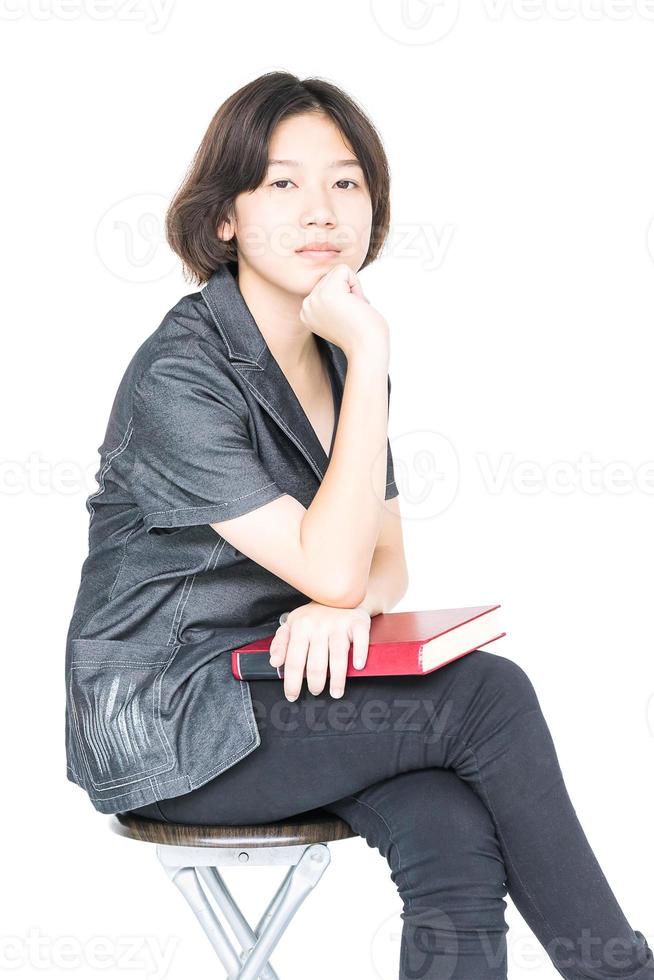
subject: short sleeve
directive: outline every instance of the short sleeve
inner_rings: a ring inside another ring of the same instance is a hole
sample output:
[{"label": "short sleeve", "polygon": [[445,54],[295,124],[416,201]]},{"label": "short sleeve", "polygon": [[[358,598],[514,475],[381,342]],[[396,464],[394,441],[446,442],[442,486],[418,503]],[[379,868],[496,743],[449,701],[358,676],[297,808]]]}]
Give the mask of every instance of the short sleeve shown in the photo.
[{"label": "short sleeve", "polygon": [[387,438],[387,466],[386,479],[385,498],[386,500],[391,499],[399,495],[399,491],[395,481],[394,465],[390,442]]},{"label": "short sleeve", "polygon": [[[395,481],[394,464],[390,443],[390,439],[387,439],[387,468],[386,477],[385,500],[392,499],[400,494]],[[388,401],[388,409],[390,413],[391,378],[390,373],[387,377]]]},{"label": "short sleeve", "polygon": [[142,515],[146,531],[211,523],[240,516],[281,496],[284,492],[271,477],[255,449],[248,428],[248,407],[243,397],[224,372],[199,349],[194,352],[159,357],[148,366],[133,388],[132,429],[133,460],[131,489]]}]

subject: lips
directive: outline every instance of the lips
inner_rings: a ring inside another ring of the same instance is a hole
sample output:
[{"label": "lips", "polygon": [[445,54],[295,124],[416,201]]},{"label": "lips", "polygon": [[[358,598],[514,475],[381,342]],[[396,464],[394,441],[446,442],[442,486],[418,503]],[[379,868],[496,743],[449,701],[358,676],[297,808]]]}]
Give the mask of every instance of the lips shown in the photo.
[{"label": "lips", "polygon": [[306,245],[297,250],[298,253],[309,252],[337,252],[341,251],[337,247],[325,242],[315,242]]}]

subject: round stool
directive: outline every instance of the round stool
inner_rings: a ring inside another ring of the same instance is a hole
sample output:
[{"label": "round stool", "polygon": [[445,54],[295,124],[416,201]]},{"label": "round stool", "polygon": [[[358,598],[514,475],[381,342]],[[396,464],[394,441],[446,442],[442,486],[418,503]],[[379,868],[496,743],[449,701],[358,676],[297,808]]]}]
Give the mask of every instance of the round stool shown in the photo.
[{"label": "round stool", "polygon": [[[167,874],[187,900],[227,971],[228,980],[280,980],[268,960],[298,908],[320,879],[330,861],[328,842],[357,836],[347,823],[327,811],[316,809],[278,822],[248,825],[185,825],[158,821],[129,814],[113,814],[110,818],[110,829],[121,836],[156,844],[156,853]],[[254,930],[247,922],[218,870],[219,866],[266,866],[284,865],[289,869]],[[240,954],[236,951],[207,896],[212,897],[223,914],[242,948]]]}]

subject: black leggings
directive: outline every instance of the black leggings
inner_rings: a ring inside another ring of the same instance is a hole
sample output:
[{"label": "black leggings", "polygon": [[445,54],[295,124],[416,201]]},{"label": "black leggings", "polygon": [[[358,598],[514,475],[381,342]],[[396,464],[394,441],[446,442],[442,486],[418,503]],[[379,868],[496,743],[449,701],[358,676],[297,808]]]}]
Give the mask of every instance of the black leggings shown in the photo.
[{"label": "black leggings", "polygon": [[188,824],[236,824],[275,821],[319,807],[337,814],[386,857],[404,906],[399,980],[504,980],[507,975],[505,900],[506,890],[560,974],[570,980],[654,980],[654,957],[642,933],[631,929],[584,834],[566,789],[551,735],[529,676],[512,660],[484,650],[477,650],[425,676],[348,678],[343,698],[331,699],[328,689],[312,696],[304,684],[296,702],[288,702],[280,680],[251,682],[252,697],[262,741],[260,746],[237,764],[192,792],[130,811],[137,814]]}]

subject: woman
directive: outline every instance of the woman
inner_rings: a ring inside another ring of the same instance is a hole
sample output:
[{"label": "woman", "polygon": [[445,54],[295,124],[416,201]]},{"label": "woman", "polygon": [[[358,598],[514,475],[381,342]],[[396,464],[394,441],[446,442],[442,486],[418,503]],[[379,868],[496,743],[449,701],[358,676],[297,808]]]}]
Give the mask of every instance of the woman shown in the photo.
[{"label": "woman", "polygon": [[[364,296],[356,273],[378,255],[389,227],[389,182],[386,158],[376,130],[351,98],[324,81],[274,71],[242,87],[217,111],[168,214],[168,240],[202,290],[182,298],[135,354],[118,388],[101,453],[98,491],[89,498],[89,549],[68,636],[66,733],[69,779],[86,788],[96,809],[193,824],[273,821],[319,807],[333,811],[387,858],[404,904],[400,976],[489,980],[506,977],[505,894],[509,894],[562,976],[573,979],[654,977],[654,958],[642,932],[633,932],[602,873],[567,794],[552,740],[531,681],[517,663],[480,649],[424,677],[359,678],[344,688],[348,650],[365,661],[371,616],[392,609],[408,588],[400,516],[387,428],[389,326]],[[284,681],[238,682],[231,675],[229,650],[275,631],[271,662],[284,665]]]}]

